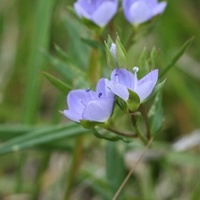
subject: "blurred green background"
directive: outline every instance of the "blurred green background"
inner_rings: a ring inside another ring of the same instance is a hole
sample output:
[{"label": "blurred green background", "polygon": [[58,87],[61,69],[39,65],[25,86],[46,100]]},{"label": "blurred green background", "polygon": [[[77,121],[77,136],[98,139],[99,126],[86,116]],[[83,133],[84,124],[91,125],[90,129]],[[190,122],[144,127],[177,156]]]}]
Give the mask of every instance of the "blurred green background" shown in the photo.
[{"label": "blurred green background", "polygon": [[[74,88],[86,88],[90,82],[85,74],[85,70],[89,64],[89,58],[92,47],[84,39],[90,39],[91,31],[87,28],[69,11],[68,6],[72,6],[75,1],[57,0],[0,0],[0,7],[0,200],[16,200],[39,199],[44,200],[81,199],[92,200],[111,199],[128,172],[135,162],[143,147],[138,141],[128,144],[121,142],[113,143],[96,138],[92,133],[69,121],[57,111],[66,109],[66,95],[57,90],[43,75],[42,71],[52,74]],[[169,1],[166,11],[151,24],[147,34],[143,34],[129,50],[128,55],[130,67],[137,65],[139,57],[145,45],[149,52],[154,46],[159,50],[156,68],[162,69],[169,64],[173,56],[190,37],[195,36],[193,42],[181,58],[165,76],[167,80],[163,92],[163,126],[156,138],[153,147],[146,155],[125,187],[119,198],[123,200],[172,200],[198,200],[200,196],[200,128],[200,12],[200,1],[181,0]],[[125,20],[120,10],[105,30],[99,44],[103,45],[109,33],[113,38],[117,31],[124,45],[132,26]],[[106,65],[105,54],[102,58],[101,65]]]}]

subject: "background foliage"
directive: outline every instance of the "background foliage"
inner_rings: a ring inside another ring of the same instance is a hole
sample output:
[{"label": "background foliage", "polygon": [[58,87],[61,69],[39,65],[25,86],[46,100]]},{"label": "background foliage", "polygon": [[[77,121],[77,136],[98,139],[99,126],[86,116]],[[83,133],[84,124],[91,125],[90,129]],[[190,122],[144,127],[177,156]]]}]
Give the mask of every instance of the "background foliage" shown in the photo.
[{"label": "background foliage", "polygon": [[[76,19],[67,8],[74,1],[56,0],[25,0],[1,0],[0,9],[0,146],[0,199],[72,199],[111,199],[128,172],[136,161],[144,146],[137,141],[127,144],[120,141],[114,143],[96,138],[91,132],[64,118],[58,111],[66,108],[66,95],[70,87],[77,88],[85,88],[95,83],[94,71],[100,70],[99,66],[106,66],[106,58],[104,53],[100,55],[100,63],[92,63],[96,59],[88,60],[93,48],[102,51],[108,33],[115,39],[117,31],[124,45],[132,28],[124,19],[122,12],[118,13],[104,32],[99,43],[90,43],[91,32]],[[164,115],[162,130],[157,134],[153,147],[149,150],[124,189],[119,199],[142,199],[146,200],[155,199],[177,199],[181,200],[194,199],[199,199],[200,191],[200,163],[199,156],[200,130],[200,108],[199,104],[200,96],[200,57],[200,34],[199,19],[200,1],[177,0],[168,2],[167,8],[163,15],[159,17],[149,26],[147,32],[145,28],[128,52],[128,62],[130,67],[137,65],[144,65],[141,55],[148,57],[151,49],[155,47],[159,53],[155,66],[161,70],[172,62],[173,56],[177,54],[186,40],[195,35],[193,42],[183,55],[164,76],[167,80],[163,90],[163,111]],[[62,80],[64,84],[61,90],[66,90],[66,94],[57,90],[44,76],[43,71],[52,75]],[[88,65],[92,67],[88,78],[85,72]],[[108,76],[105,67],[103,72]]]}]

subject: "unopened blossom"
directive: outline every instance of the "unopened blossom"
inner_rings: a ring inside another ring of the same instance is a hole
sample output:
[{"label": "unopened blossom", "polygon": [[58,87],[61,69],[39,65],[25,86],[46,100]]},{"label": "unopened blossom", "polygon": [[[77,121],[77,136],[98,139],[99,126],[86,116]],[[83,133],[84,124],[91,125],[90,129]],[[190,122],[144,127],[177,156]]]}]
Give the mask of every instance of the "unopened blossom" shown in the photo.
[{"label": "unopened blossom", "polygon": [[89,89],[83,90],[84,89],[79,89],[70,91],[67,97],[68,110],[64,110],[64,115],[68,118],[76,122],[80,122],[80,120],[86,120],[100,122],[106,122],[109,118],[111,116],[113,107],[114,99],[114,94],[107,88],[107,84],[108,80],[103,78],[101,79],[100,79],[96,87],[96,91],[93,91]]},{"label": "unopened blossom", "polygon": [[74,2],[74,7],[75,11],[80,18],[85,18],[93,22],[98,25],[98,26],[103,27],[110,21],[117,11],[118,5],[118,0],[78,0],[75,4]]},{"label": "unopened blossom", "polygon": [[118,68],[113,71],[111,75],[111,81],[109,81],[108,86],[112,92],[116,94],[118,96],[126,101],[129,99],[129,93],[128,89],[131,90],[136,93],[139,97],[141,102],[149,96],[152,92],[156,84],[158,77],[158,70],[156,69],[152,71],[142,78],[143,79],[138,80],[137,75],[139,68],[135,67],[133,69],[133,73],[127,70],[122,68]]},{"label": "unopened blossom", "polygon": [[158,2],[158,0],[123,0],[123,6],[124,14],[128,21],[132,24],[137,26],[138,25],[147,21],[148,21],[155,16],[160,14],[163,13],[166,7],[167,3],[165,2]]},{"label": "unopened blossom", "polygon": [[115,43],[111,43],[110,51],[115,60],[117,60],[116,46],[116,44]]}]

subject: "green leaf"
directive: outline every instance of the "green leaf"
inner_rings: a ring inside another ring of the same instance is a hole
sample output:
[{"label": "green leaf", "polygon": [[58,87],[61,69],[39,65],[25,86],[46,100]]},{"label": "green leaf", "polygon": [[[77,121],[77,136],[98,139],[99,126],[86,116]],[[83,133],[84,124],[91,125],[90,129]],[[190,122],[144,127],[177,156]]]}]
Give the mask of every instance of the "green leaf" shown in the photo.
[{"label": "green leaf", "polygon": [[126,67],[127,63],[127,58],[126,51],[121,42],[119,36],[117,36],[116,43],[116,52],[117,62],[119,67]]},{"label": "green leaf", "polygon": [[193,42],[194,38],[195,37],[192,37],[184,43],[180,49],[173,57],[171,61],[164,69],[161,73],[159,78],[162,78],[175,64],[184,53],[191,44]]},{"label": "green leaf", "polygon": [[[150,97],[156,94],[160,91],[161,91],[164,86],[166,82],[166,79],[164,80],[160,83],[156,85]],[[148,99],[148,98],[147,97],[147,99]]]},{"label": "green leaf", "polygon": [[152,134],[152,136],[156,134],[161,127],[162,126],[163,118],[162,100],[161,96],[161,92],[158,92],[156,96],[154,102],[149,111],[148,116],[148,121],[150,133],[151,136]]},{"label": "green leaf", "polygon": [[1,141],[8,140],[8,139],[16,137],[27,133],[28,132],[35,130],[39,128],[41,128],[41,127],[29,125],[20,124],[14,125],[8,124],[10,125],[6,124],[8,125],[0,125],[0,139]]},{"label": "green leaf", "polygon": [[128,88],[129,96],[129,100],[128,98],[127,103],[129,110],[133,112],[137,110],[140,105],[140,99],[138,95],[133,91],[129,89]]},{"label": "green leaf", "polygon": [[153,69],[156,67],[156,60],[158,56],[159,51],[154,47],[153,47],[150,53],[150,59],[151,65]]},{"label": "green leaf", "polygon": [[31,131],[26,134],[11,139],[0,145],[0,155],[2,155],[8,153],[14,152],[31,148],[35,148],[39,145],[46,144],[60,140],[63,140],[78,136],[84,134],[88,132],[88,130],[82,128],[81,126],[74,123],[69,123],[64,125],[50,126]]},{"label": "green leaf", "polygon": [[80,120],[80,124],[85,128],[88,129],[92,129],[96,126],[101,126],[105,124],[104,122],[89,121],[87,120]]},{"label": "green leaf", "polygon": [[81,38],[81,41],[88,45],[88,46],[93,48],[98,49],[103,52],[105,51],[104,45],[101,43],[95,40],[90,39],[86,38]]},{"label": "green leaf", "polygon": [[[109,36],[107,43],[105,41],[106,51],[106,57],[108,66],[112,69],[114,69],[116,67],[117,63],[117,62],[113,56],[110,50],[112,42],[113,42]],[[110,40],[112,41],[109,41]]]},{"label": "green leaf", "polygon": [[60,91],[64,94],[66,94],[64,95],[68,94],[71,89],[72,88],[60,80],[46,72],[42,72],[43,74],[49,81],[50,82]]},{"label": "green leaf", "polygon": [[138,76],[141,77],[142,77],[147,74],[150,70],[148,62],[147,48],[145,46],[140,56],[137,64],[140,70],[139,69]]},{"label": "green leaf", "polygon": [[116,135],[112,134],[111,135],[108,131],[106,134],[103,134],[99,133],[97,129],[93,128],[93,133],[96,137],[101,139],[105,139],[109,141],[117,141],[121,139],[122,138]]},{"label": "green leaf", "polygon": [[[117,148],[117,147],[116,143],[112,142],[108,142],[106,148],[106,170],[107,180],[108,180],[113,191],[113,195],[115,193],[125,178],[125,168],[122,154]],[[120,198],[122,194],[123,196],[123,193],[121,193]]]}]

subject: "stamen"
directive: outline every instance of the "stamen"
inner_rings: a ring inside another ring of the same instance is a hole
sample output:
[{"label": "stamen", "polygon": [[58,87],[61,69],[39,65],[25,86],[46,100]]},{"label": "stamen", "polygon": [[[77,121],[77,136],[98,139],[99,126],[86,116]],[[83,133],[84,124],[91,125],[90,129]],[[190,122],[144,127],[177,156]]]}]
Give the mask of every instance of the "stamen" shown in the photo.
[{"label": "stamen", "polygon": [[136,74],[139,70],[139,68],[137,67],[133,67],[133,73]]},{"label": "stamen", "polygon": [[88,88],[84,91],[88,92],[92,89]]},{"label": "stamen", "polygon": [[116,81],[119,82],[119,74],[116,73],[115,75],[116,77]]},{"label": "stamen", "polygon": [[98,95],[99,99],[102,95],[102,93],[99,93]]},{"label": "stamen", "polygon": [[139,68],[137,67],[133,67],[133,72],[135,76],[134,81],[134,89],[133,87],[134,91],[137,87],[137,83],[138,81],[137,77],[137,73],[139,70]]},{"label": "stamen", "polygon": [[84,104],[82,105],[85,106],[86,106],[82,99],[79,99],[80,103]]}]

